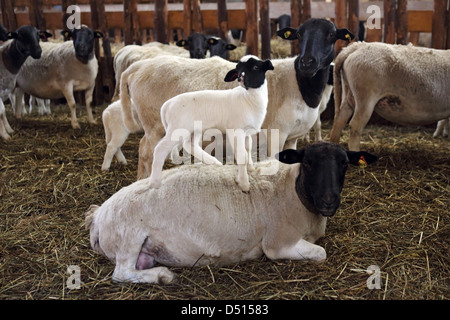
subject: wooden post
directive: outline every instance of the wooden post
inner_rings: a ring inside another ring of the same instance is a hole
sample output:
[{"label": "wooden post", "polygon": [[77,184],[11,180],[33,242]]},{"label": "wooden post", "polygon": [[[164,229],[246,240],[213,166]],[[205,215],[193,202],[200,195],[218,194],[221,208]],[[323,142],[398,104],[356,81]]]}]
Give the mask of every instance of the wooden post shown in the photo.
[{"label": "wooden post", "polygon": [[[338,28],[347,28],[348,26],[347,9],[347,1],[349,0],[336,0],[335,7],[335,23]],[[335,44],[335,51],[337,55],[343,47],[347,44],[343,41],[337,41]]]},{"label": "wooden post", "polygon": [[[62,0],[62,8],[63,12],[62,21],[62,28],[63,30],[67,30],[67,20],[72,13],[67,13],[67,10],[69,6],[74,5],[76,4],[76,0]],[[68,41],[69,39],[68,37],[64,36],[64,41]]]},{"label": "wooden post", "polygon": [[446,22],[447,24],[447,28],[446,33],[447,31],[446,45],[446,49],[450,49],[450,0],[448,0],[449,4],[447,14],[447,18]]},{"label": "wooden post", "polygon": [[258,35],[257,8],[257,4],[258,4],[256,0],[246,0],[246,10],[245,8],[246,16],[246,23],[247,21],[246,30],[246,41],[247,47],[246,54],[250,54],[258,56]]},{"label": "wooden post", "polygon": [[407,44],[408,22],[407,1],[408,0],[397,0],[397,5],[398,5],[396,17],[397,23],[396,29],[397,35],[397,43],[400,44],[406,45]]},{"label": "wooden post", "polygon": [[155,10],[154,21],[156,33],[156,41],[166,44],[168,43],[168,0],[155,0]]},{"label": "wooden post", "polygon": [[[301,0],[291,0],[291,26],[294,28],[298,28],[301,23],[302,19],[302,7]],[[292,41],[291,42],[291,55],[294,56],[299,54],[299,51],[298,40],[294,40]]]},{"label": "wooden post", "polygon": [[124,0],[124,39],[125,45],[132,44],[141,44],[140,28],[137,8],[138,0]]},{"label": "wooden post", "polygon": [[200,6],[200,0],[193,0],[191,1],[192,5],[192,13],[193,11],[192,18],[192,27],[195,32],[199,32],[199,33],[203,32],[203,27],[201,11]]},{"label": "wooden post", "polygon": [[432,21],[432,47],[436,49],[445,49],[445,37],[446,29],[445,24],[447,12],[447,0],[434,0],[434,9]]},{"label": "wooden post", "polygon": [[184,5],[184,9],[183,34],[183,38],[186,39],[190,34],[192,30],[192,19],[191,4],[191,0],[185,0],[183,1]]},{"label": "wooden post", "polygon": [[2,19],[4,27],[9,31],[14,31],[18,28],[17,23],[16,16],[14,12],[14,8],[13,1],[7,0],[0,0],[0,5],[2,13]]},{"label": "wooden post", "polygon": [[306,21],[311,18],[311,0],[303,0],[302,11],[301,15],[302,19],[301,20],[301,24],[305,22]]},{"label": "wooden post", "polygon": [[104,0],[90,0],[91,14],[91,25],[92,29],[101,31],[104,35],[102,40],[103,58],[100,54],[99,42],[95,41],[95,54],[98,60],[99,65],[99,69],[96,81],[96,85],[94,93],[94,99],[93,104],[96,105],[103,103],[106,101],[111,101],[115,86],[114,87],[113,62],[108,33],[108,28],[105,11]]},{"label": "wooden post", "polygon": [[359,0],[348,0],[348,29],[356,35],[358,35],[359,27]]},{"label": "wooden post", "polygon": [[392,44],[395,43],[395,20],[396,16],[395,9],[395,0],[384,0],[384,42]]},{"label": "wooden post", "polygon": [[261,29],[261,58],[265,60],[270,59],[271,49],[270,41],[271,39],[271,30],[269,14],[269,0],[260,0],[260,17],[261,21],[260,25]]},{"label": "wooden post", "polygon": [[228,22],[227,9],[226,0],[218,0],[218,18],[219,32],[219,36],[220,38],[225,40],[227,39],[228,31]]},{"label": "wooden post", "polygon": [[[30,20],[31,24],[40,30],[46,30],[46,22],[43,13],[43,9],[42,4],[43,6],[42,0],[30,0],[29,13]],[[46,41],[46,39],[43,40]]]}]

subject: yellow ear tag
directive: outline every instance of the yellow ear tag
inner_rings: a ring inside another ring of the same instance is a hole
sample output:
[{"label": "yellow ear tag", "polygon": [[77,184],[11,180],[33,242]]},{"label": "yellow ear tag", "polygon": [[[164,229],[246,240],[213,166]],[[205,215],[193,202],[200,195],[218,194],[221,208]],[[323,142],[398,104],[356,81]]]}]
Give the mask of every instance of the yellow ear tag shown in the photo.
[{"label": "yellow ear tag", "polygon": [[290,37],[292,33],[291,31],[286,31],[284,34],[284,38],[286,39]]},{"label": "yellow ear tag", "polygon": [[348,41],[351,41],[351,37],[350,34],[346,34],[345,37]]},{"label": "yellow ear tag", "polygon": [[358,166],[362,169],[366,168],[368,165],[366,161],[362,155],[358,161]]}]

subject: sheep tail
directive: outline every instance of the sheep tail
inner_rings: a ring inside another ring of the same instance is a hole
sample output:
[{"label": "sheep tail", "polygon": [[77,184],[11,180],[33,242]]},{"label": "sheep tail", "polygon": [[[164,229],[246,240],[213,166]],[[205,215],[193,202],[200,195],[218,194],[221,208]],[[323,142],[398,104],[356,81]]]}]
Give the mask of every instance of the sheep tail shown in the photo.
[{"label": "sheep tail", "polygon": [[122,108],[124,121],[125,125],[131,133],[133,133],[142,130],[141,126],[134,116],[135,111],[133,109],[128,83],[129,78],[133,75],[134,68],[130,66],[127,70],[122,73],[120,83],[120,97]]},{"label": "sheep tail", "polygon": [[336,115],[340,110],[342,95],[342,82],[341,84],[342,76],[342,72],[345,60],[349,57],[348,56],[358,49],[363,42],[354,42],[354,43],[342,49],[335,59],[334,64],[334,74],[333,79],[334,93],[335,111]]},{"label": "sheep tail", "polygon": [[99,207],[98,205],[91,205],[88,210],[85,214],[85,226],[86,230],[88,230],[90,229],[94,219],[95,215],[96,212]]}]

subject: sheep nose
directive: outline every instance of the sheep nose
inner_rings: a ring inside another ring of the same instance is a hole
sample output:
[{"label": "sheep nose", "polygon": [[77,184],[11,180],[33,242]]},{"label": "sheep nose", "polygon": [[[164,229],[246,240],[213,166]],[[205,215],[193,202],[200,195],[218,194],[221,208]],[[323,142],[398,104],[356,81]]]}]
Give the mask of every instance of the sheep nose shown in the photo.
[{"label": "sheep nose", "polygon": [[330,206],[335,204],[336,200],[336,196],[335,195],[331,193],[327,193],[322,197],[322,201],[326,206]]},{"label": "sheep nose", "polygon": [[300,60],[303,66],[308,67],[312,65],[315,60],[313,57],[309,56],[304,56],[306,57],[302,57],[301,60]]}]

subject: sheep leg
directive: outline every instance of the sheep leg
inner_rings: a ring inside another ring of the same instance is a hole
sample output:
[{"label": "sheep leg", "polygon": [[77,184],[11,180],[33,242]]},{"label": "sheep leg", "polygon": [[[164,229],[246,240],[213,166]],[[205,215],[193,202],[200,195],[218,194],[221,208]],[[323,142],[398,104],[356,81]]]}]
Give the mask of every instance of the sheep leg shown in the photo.
[{"label": "sheep leg", "polygon": [[94,118],[92,112],[92,104],[94,87],[93,85],[92,87],[86,90],[85,93],[86,108],[87,114],[87,118],[89,123],[92,124],[96,124],[97,122]]},{"label": "sheep leg", "polygon": [[[317,142],[322,140],[321,127],[321,125],[320,112],[313,126],[315,141]],[[308,133],[308,137],[309,139],[309,135]]]},{"label": "sheep leg", "polygon": [[154,150],[152,168],[151,174],[149,180],[149,184],[151,188],[159,188],[161,184],[161,180],[162,172],[165,161],[167,157],[171,152],[174,147],[178,145],[178,141],[172,141],[169,131],[160,142],[156,146]]},{"label": "sheep leg", "polygon": [[326,259],[326,253],[324,248],[320,246],[314,244],[303,239],[301,239],[293,245],[285,247],[277,248],[263,248],[264,252],[269,259],[274,260],[282,259],[297,260],[309,260],[320,261]]},{"label": "sheep leg", "polygon": [[229,134],[232,132],[227,132],[228,139],[232,139],[233,142],[230,144],[234,147],[235,145],[234,151],[236,162],[237,162],[238,170],[236,181],[243,192],[248,193],[250,189],[250,185],[249,180],[247,169],[248,157],[249,153],[247,151],[245,147],[246,143],[246,135],[241,129],[239,133]]},{"label": "sheep leg", "polygon": [[125,142],[129,134],[123,130],[122,131],[118,130],[113,133],[109,127],[105,125],[105,138],[107,146],[104,157],[104,161],[102,165],[102,170],[106,171],[109,170],[114,155],[119,163],[127,164],[126,159],[121,150],[121,147]]},{"label": "sheep leg", "polygon": [[183,143],[183,147],[191,154],[196,158],[203,162],[204,163],[210,165],[216,165],[221,166],[222,164],[220,161],[203,150],[200,144],[202,138],[202,134],[197,132],[198,133],[193,134],[194,138],[192,141],[190,137],[185,139]]},{"label": "sheep leg", "polygon": [[80,126],[77,119],[76,112],[76,104],[73,93],[73,84],[72,82],[68,82],[62,89],[63,94],[67,102],[70,109],[71,115],[71,125],[73,129],[80,129]]},{"label": "sheep leg", "polygon": [[15,116],[17,119],[21,119],[24,113],[26,112],[24,104],[24,94],[23,90],[18,87],[16,87],[13,94],[10,95],[11,105],[12,105],[14,110]]},{"label": "sheep leg", "polygon": [[337,107],[335,109],[335,114],[332,129],[330,135],[330,141],[334,143],[339,143],[340,137],[344,128],[353,114],[354,112],[353,105],[351,105],[348,97],[352,93],[348,93],[344,85],[342,91],[342,97],[341,101],[335,101]]},{"label": "sheep leg", "polygon": [[348,147],[350,151],[360,151],[360,140],[362,131],[367,124],[371,117],[376,103],[377,103],[378,99],[364,98],[355,97],[356,102],[355,107],[355,111],[352,118],[349,123],[350,129],[350,135]]},{"label": "sheep leg", "polygon": [[174,278],[174,274],[166,267],[158,267],[141,270],[137,270],[136,267],[139,263],[139,259],[142,259],[140,251],[141,247],[135,239],[132,243],[127,243],[126,247],[123,245],[116,254],[116,265],[112,277],[113,281],[123,282],[146,283],[159,283],[166,284],[171,282]]},{"label": "sheep leg", "polygon": [[0,135],[3,139],[7,140],[10,139],[10,135],[8,133],[8,127],[11,131],[12,130],[10,127],[6,117],[5,108],[3,101],[0,98]]}]

